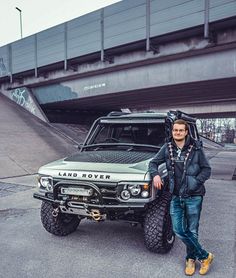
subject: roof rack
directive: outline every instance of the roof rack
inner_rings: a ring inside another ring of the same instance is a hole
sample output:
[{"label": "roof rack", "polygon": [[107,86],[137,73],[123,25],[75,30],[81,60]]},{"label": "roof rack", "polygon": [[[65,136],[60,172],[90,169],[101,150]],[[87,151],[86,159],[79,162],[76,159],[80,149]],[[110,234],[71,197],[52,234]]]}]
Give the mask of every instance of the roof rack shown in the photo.
[{"label": "roof rack", "polygon": [[178,119],[182,119],[188,122],[196,122],[197,119],[194,117],[193,117],[190,115],[178,110],[172,111],[174,110],[171,110],[168,112],[168,116],[174,120],[172,121],[174,121]]}]

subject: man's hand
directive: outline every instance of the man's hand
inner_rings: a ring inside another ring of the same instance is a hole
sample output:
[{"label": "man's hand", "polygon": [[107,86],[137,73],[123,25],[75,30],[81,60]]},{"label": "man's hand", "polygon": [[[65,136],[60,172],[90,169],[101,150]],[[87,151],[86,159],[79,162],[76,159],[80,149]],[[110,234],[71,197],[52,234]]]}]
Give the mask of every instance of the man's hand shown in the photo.
[{"label": "man's hand", "polygon": [[163,183],[160,176],[158,175],[156,175],[153,179],[153,183],[154,187],[160,190],[161,190],[161,189],[163,185]]}]

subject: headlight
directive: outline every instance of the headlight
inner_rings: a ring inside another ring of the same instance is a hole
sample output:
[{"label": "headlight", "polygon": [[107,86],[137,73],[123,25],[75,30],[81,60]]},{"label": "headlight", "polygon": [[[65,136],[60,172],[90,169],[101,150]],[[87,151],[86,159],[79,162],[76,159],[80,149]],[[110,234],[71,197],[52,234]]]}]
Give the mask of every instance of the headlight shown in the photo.
[{"label": "headlight", "polygon": [[141,195],[143,198],[147,198],[149,195],[148,191],[142,191]]},{"label": "headlight", "polygon": [[41,188],[42,186],[42,188],[47,190],[48,191],[52,191],[53,189],[53,181],[52,177],[40,177],[39,182]]},{"label": "headlight", "polygon": [[122,199],[127,200],[130,198],[130,192],[127,190],[123,190],[121,193],[121,195]]},{"label": "headlight", "polygon": [[145,182],[121,182],[119,183],[120,189],[120,198],[126,201],[130,199],[133,201],[137,200],[139,198],[150,198],[151,194],[151,188],[149,183]]},{"label": "headlight", "polygon": [[131,193],[133,196],[138,196],[136,195],[140,194],[141,190],[141,186],[138,184],[134,184],[132,185],[128,185],[128,189]]}]

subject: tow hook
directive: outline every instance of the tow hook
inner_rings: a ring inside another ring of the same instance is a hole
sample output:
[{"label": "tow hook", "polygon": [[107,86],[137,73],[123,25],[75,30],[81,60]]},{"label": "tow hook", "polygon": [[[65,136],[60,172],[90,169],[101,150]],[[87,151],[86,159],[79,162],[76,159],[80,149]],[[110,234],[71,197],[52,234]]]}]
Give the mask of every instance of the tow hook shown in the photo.
[{"label": "tow hook", "polygon": [[55,208],[54,208],[52,212],[52,216],[56,218],[58,216],[59,212],[59,207]]},{"label": "tow hook", "polygon": [[94,209],[92,210],[91,210],[90,214],[93,219],[97,221],[101,220],[102,218],[102,216],[99,210]]},{"label": "tow hook", "polygon": [[85,204],[85,210],[90,216],[90,218],[91,216],[93,220],[98,221],[104,220],[106,217],[106,215],[104,214],[102,215],[98,209],[93,209],[89,210],[87,206]]}]

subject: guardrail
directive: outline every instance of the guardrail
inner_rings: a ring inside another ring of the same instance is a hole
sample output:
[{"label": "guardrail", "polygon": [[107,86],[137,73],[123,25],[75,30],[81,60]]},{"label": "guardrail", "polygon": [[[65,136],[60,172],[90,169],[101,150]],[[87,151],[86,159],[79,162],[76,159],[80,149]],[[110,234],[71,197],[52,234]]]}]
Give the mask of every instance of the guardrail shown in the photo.
[{"label": "guardrail", "polygon": [[71,67],[70,62],[76,58],[91,54],[95,54],[99,57],[101,61],[113,61],[106,53],[107,50],[120,46],[134,43],[142,41],[146,47],[146,51],[158,51],[158,47],[151,41],[154,38],[198,26],[202,26],[203,37],[207,39],[210,35],[209,23],[236,16],[236,5],[235,0],[125,0],[122,1],[48,29],[1,47],[0,48],[0,77],[9,77],[11,84],[13,81],[13,75],[25,72],[32,71],[37,78],[39,74],[39,68],[49,65],[60,63],[65,71]]}]

